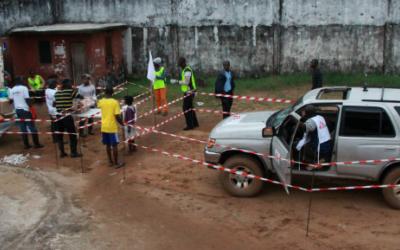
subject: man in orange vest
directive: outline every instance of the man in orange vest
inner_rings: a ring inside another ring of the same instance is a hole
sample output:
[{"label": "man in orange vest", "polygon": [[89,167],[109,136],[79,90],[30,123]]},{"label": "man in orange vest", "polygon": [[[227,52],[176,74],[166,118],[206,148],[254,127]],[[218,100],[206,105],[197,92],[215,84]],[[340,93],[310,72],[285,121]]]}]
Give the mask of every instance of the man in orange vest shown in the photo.
[{"label": "man in orange vest", "polygon": [[156,77],[154,82],[153,85],[153,89],[157,107],[157,112],[159,115],[161,112],[164,117],[168,114],[167,99],[166,94],[167,93],[165,81],[166,79],[166,75],[164,67],[161,66],[162,62],[161,58],[157,57],[153,61],[155,69],[155,73]]}]

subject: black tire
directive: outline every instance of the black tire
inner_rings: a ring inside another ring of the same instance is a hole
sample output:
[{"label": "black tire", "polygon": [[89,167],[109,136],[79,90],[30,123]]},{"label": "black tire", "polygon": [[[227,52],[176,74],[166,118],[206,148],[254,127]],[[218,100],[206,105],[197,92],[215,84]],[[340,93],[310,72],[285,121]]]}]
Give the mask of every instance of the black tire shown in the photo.
[{"label": "black tire", "polygon": [[[252,179],[231,174],[227,172],[220,172],[219,179],[224,189],[230,194],[234,196],[241,197],[250,197],[255,196],[260,193],[263,187],[263,182],[256,179]],[[242,155],[238,155],[227,159],[223,165],[225,167],[231,169],[241,170],[258,176],[263,176],[262,168],[259,163],[254,159],[248,156]],[[237,178],[243,178],[238,182]],[[247,185],[244,184],[247,183]]]},{"label": "black tire", "polygon": [[[386,188],[382,190],[382,191],[384,198],[388,205],[395,209],[400,209],[400,188],[392,189],[394,188]],[[386,175],[383,180],[383,184],[400,184],[400,166],[389,171]]]}]

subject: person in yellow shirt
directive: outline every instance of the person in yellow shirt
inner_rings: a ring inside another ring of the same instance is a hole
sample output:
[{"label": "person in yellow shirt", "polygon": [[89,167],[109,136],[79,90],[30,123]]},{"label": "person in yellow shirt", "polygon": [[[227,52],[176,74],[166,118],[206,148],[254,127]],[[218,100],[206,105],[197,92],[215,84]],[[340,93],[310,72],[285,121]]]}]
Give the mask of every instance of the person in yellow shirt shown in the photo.
[{"label": "person in yellow shirt", "polygon": [[105,146],[106,144],[106,149],[108,157],[109,163],[111,167],[115,165],[115,168],[121,168],[125,163],[118,161],[118,145],[119,141],[118,136],[118,123],[122,126],[124,126],[121,116],[121,112],[119,103],[116,99],[112,98],[113,92],[113,88],[110,87],[105,89],[105,97],[100,100],[97,105],[101,111],[101,123],[102,141]]}]

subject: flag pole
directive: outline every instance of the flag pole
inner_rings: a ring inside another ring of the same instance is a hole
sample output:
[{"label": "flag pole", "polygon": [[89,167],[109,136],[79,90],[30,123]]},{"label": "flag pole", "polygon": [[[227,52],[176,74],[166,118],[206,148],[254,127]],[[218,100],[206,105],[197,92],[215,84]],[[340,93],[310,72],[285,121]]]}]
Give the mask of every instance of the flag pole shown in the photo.
[{"label": "flag pole", "polygon": [[[152,88],[153,86],[153,82],[150,82],[150,90],[152,94],[151,93],[152,99],[152,110],[154,111],[155,109],[155,99],[154,92]],[[154,112],[153,113],[153,126],[156,126],[156,113],[157,115],[158,109],[157,112]]]},{"label": "flag pole", "polygon": [[[152,100],[152,110],[155,110],[155,98],[153,89],[153,85],[156,78],[152,55],[150,50],[149,52],[149,59],[147,73],[147,79],[151,80],[150,81],[150,89]],[[156,112],[153,112],[153,124],[155,127],[156,123]]]}]

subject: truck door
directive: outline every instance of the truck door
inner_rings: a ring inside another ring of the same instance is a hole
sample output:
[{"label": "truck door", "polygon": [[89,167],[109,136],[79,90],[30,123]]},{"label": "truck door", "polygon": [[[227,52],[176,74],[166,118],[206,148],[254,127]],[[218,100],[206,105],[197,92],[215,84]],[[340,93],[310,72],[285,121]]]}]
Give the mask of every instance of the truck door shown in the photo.
[{"label": "truck door", "polygon": [[291,183],[291,172],[290,165],[291,151],[294,135],[296,131],[299,124],[299,118],[297,114],[293,113],[287,117],[282,124],[278,129],[277,134],[273,136],[271,146],[271,150],[270,154],[275,157],[272,160],[272,165],[284,187],[286,192],[289,193],[287,185]]},{"label": "truck door", "polygon": [[[400,153],[399,138],[396,134],[393,119],[387,111],[383,107],[361,106],[347,106],[343,108],[337,146],[337,161],[348,161],[371,160],[387,159],[393,157],[398,157]],[[353,164],[337,165],[337,173],[344,175],[365,177],[373,179],[379,176],[381,169],[380,164],[369,163]]]}]

